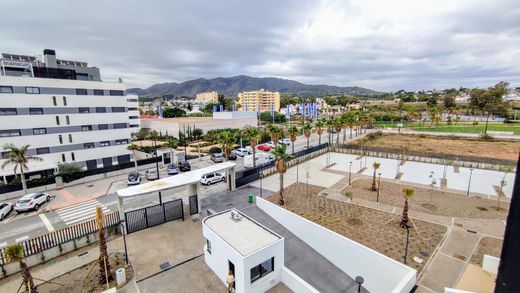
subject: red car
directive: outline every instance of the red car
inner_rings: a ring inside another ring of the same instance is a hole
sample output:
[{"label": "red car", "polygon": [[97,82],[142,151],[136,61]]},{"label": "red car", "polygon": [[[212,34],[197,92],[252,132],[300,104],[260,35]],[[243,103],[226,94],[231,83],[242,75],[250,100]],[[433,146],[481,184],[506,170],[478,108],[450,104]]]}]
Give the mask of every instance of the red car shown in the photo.
[{"label": "red car", "polygon": [[271,148],[268,146],[264,144],[260,145],[259,144],[257,148],[262,151],[270,151]]}]

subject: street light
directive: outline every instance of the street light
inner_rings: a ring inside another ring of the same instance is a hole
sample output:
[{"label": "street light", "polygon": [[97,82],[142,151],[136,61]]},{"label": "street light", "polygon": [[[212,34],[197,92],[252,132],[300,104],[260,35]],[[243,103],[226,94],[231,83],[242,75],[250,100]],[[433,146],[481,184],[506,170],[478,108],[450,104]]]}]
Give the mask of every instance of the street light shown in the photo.
[{"label": "street light", "polygon": [[349,186],[351,186],[351,175],[352,161],[350,161],[349,164],[350,164],[349,167]]},{"label": "street light", "polygon": [[381,173],[378,173],[379,178],[378,179],[378,184],[377,193],[377,197],[376,202],[379,202],[380,188]]},{"label": "street light", "polygon": [[409,231],[411,227],[411,224],[409,223],[405,223],[404,228],[406,228],[407,232],[405,248],[404,260],[404,264],[408,263],[407,262],[408,247],[409,241]]},{"label": "street light", "polygon": [[470,175],[469,179],[467,192],[467,196],[469,196],[470,190],[471,180],[472,176],[473,168],[470,168]]},{"label": "street light", "polygon": [[126,238],[124,222],[125,222],[124,220],[120,220],[119,224],[121,225],[121,232],[123,237],[125,253],[125,259],[127,266],[128,264],[128,254],[127,249]]},{"label": "street light", "polygon": [[357,291],[358,293],[361,292],[361,286],[364,282],[364,278],[360,276],[356,276],[355,279],[355,281],[358,285],[358,291]]}]

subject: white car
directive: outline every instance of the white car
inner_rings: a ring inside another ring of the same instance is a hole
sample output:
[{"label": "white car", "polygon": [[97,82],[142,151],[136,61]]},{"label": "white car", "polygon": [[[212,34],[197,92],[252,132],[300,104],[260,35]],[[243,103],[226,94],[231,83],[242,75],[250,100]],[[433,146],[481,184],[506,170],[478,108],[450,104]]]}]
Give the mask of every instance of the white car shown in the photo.
[{"label": "white car", "polygon": [[249,154],[249,152],[244,148],[239,148],[235,150],[234,151],[237,156],[244,157],[244,156]]},{"label": "white car", "polygon": [[273,141],[270,141],[265,144],[271,148],[271,149],[275,148],[275,145]]},{"label": "white car", "polygon": [[159,177],[156,169],[152,168],[145,171],[145,173],[146,179],[150,181],[159,179]]},{"label": "white car", "polygon": [[225,176],[223,173],[217,172],[216,173],[212,173],[204,175],[202,177],[200,181],[201,184],[207,185],[211,185],[211,184],[220,182],[225,180]]},{"label": "white car", "polygon": [[289,145],[290,145],[291,141],[291,140],[287,138],[282,138],[284,139],[280,139],[279,142],[280,144]]},{"label": "white car", "polygon": [[21,212],[31,210],[38,210],[39,207],[45,203],[50,201],[51,199],[50,195],[46,193],[33,193],[25,195],[16,202],[15,207],[15,211],[17,212]]},{"label": "white car", "polygon": [[9,203],[1,203],[0,206],[0,220],[3,220],[13,209],[13,204]]}]

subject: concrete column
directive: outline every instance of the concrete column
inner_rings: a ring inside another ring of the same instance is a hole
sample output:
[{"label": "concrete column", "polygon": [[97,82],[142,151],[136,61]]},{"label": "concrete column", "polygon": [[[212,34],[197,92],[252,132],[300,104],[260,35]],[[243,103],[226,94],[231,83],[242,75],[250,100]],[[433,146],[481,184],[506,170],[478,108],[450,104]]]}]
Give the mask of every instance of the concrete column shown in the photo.
[{"label": "concrete column", "polygon": [[226,172],[226,178],[228,186],[228,189],[231,191],[235,191],[236,189],[236,178],[234,166],[233,168],[227,169]]},{"label": "concrete column", "polygon": [[196,183],[188,185],[187,190],[188,200],[186,204],[187,208],[188,207],[187,211],[188,211],[186,214],[185,212],[185,216],[188,216],[189,214],[189,199],[190,196],[197,195],[197,202],[199,215],[201,212],[201,199],[199,195],[200,187],[200,183]]}]

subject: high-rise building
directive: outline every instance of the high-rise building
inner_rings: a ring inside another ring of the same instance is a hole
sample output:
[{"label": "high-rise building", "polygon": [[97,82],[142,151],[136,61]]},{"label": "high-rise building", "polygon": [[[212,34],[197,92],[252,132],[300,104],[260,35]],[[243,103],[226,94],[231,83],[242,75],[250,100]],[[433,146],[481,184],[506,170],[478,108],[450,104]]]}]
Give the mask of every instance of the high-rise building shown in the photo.
[{"label": "high-rise building", "polygon": [[201,104],[214,103],[218,103],[218,92],[216,91],[212,91],[210,92],[198,93],[196,96],[196,100],[195,98],[194,103]]},{"label": "high-rise building", "polygon": [[242,92],[238,94],[240,108],[243,112],[247,109],[249,111],[258,111],[259,107],[261,112],[267,112],[271,110],[271,104],[274,108],[274,111],[279,111],[280,107],[280,92],[275,92],[265,91],[262,89],[258,91]]},{"label": "high-rise building", "polygon": [[[57,59],[55,51],[46,49],[43,58],[22,55],[2,54],[0,60],[0,138],[1,166],[7,153],[3,148],[7,144],[13,144],[18,147],[29,144],[27,155],[41,157],[42,161],[29,161],[27,174],[40,174],[53,172],[61,163],[74,163],[83,169],[92,169],[130,162],[132,154],[126,149],[131,140],[131,133],[139,128],[137,95],[126,95],[126,85],[119,79],[110,82],[102,80],[98,68],[89,66],[84,62],[70,61]],[[14,174],[13,166],[0,169],[1,176],[5,182],[6,178]]]}]

